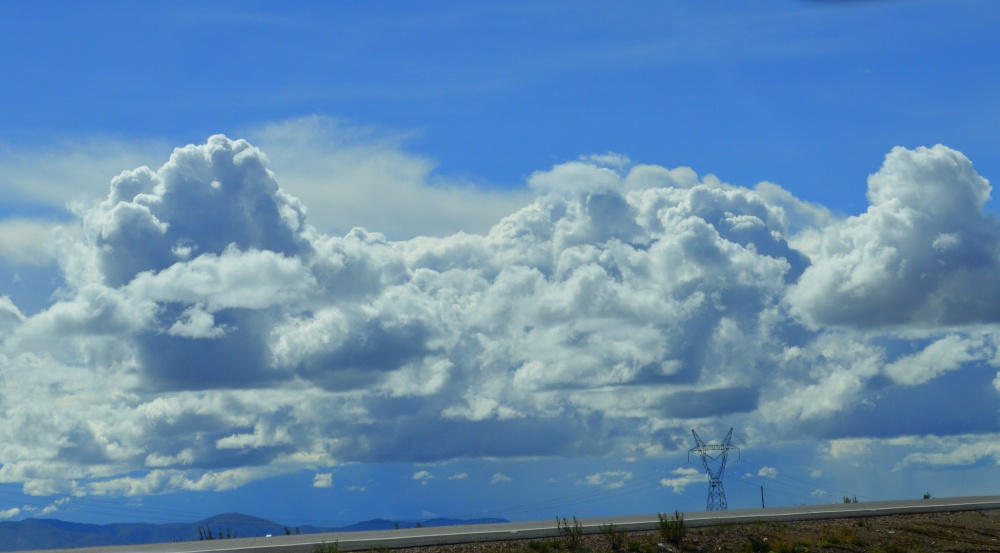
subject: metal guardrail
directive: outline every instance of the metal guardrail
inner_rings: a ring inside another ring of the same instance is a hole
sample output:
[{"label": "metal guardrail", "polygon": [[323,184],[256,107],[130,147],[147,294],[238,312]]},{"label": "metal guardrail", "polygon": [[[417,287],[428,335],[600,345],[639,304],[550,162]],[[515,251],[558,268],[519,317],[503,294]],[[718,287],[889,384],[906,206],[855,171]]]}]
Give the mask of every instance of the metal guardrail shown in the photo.
[{"label": "metal guardrail", "polygon": [[[336,542],[339,551],[366,551],[384,548],[397,548],[495,541],[550,538],[560,536],[554,520],[543,521],[404,529],[362,532],[352,532],[283,536],[268,538],[240,538],[210,542],[188,542],[161,544],[99,547],[48,551],[69,553],[313,553],[319,544]],[[1000,509],[1000,496],[973,497],[839,504],[685,513],[685,524],[691,527],[766,522],[883,516],[887,515]],[[659,522],[658,514],[647,515],[590,518],[578,520],[584,534],[598,534],[602,525],[612,524],[628,531],[655,530]]]}]

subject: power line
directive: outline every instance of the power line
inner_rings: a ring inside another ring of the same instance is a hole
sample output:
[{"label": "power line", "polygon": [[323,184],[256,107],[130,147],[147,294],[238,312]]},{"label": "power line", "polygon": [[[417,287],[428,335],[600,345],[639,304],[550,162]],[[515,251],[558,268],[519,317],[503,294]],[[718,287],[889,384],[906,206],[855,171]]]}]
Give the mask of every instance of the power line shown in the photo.
[{"label": "power line", "polygon": [[[849,496],[856,497],[861,497],[869,501],[874,501],[874,498],[837,489],[831,487],[825,488],[818,486],[811,482],[806,481],[778,472],[777,477],[794,481],[808,486],[813,490],[818,490],[831,497],[845,497]],[[741,459],[739,461],[749,466],[758,470],[762,470],[763,467],[758,466]],[[836,495],[828,492],[831,491],[836,492]]]},{"label": "power line", "polygon": [[465,514],[451,516],[455,518],[465,518],[491,516],[510,516],[545,510],[575,506],[639,492],[655,488],[660,486],[658,479],[666,475],[663,470],[658,470],[629,481],[628,483],[616,488],[591,490],[547,500]]}]

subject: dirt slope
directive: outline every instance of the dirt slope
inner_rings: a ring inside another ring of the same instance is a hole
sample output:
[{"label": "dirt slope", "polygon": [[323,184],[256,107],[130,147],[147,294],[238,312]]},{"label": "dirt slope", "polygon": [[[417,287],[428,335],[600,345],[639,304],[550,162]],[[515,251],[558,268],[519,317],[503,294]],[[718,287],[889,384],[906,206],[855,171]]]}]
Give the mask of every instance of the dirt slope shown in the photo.
[{"label": "dirt slope", "polygon": [[[687,552],[691,553],[714,552],[734,553],[768,551],[779,553],[851,552],[896,553],[1000,552],[1000,511],[968,511],[966,512],[884,516],[867,518],[690,528],[680,547],[668,545],[658,548],[656,544],[665,542],[657,532],[636,532],[627,534],[624,546],[618,550],[625,553]],[[560,539],[496,542],[410,549],[412,553],[563,553],[573,550],[568,539]],[[594,553],[613,551],[609,539],[604,535],[583,536],[580,551]]]}]

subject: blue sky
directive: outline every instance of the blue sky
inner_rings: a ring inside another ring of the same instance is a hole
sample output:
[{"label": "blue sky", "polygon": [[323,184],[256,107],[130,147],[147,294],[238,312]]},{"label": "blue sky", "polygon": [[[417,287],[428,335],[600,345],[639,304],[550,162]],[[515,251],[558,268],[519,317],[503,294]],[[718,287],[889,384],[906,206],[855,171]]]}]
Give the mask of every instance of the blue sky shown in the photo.
[{"label": "blue sky", "polygon": [[237,510],[292,525],[332,525],[378,517],[487,516],[524,519],[702,509],[707,485],[696,459],[688,463],[692,427],[710,441],[736,428],[725,485],[731,508],[756,506],[763,486],[768,505],[982,493],[1000,459],[997,422],[1000,403],[1000,231],[989,185],[998,178],[1000,11],[984,1],[804,1],[685,3],[302,3],[279,9],[267,3],[0,3],[0,177],[0,516],[7,519],[47,516],[90,522],[187,520]]}]

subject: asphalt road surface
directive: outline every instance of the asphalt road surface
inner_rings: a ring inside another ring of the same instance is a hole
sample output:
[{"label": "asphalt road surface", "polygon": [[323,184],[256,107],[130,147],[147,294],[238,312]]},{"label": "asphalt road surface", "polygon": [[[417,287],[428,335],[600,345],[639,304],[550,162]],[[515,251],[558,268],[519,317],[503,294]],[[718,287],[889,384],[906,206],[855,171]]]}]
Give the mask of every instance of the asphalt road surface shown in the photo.
[{"label": "asphalt road surface", "polygon": [[[339,551],[366,551],[379,548],[396,548],[489,541],[555,537],[559,535],[554,519],[543,521],[361,532],[348,532],[191,542],[49,550],[78,553],[221,553],[226,552],[271,553],[313,553],[317,544],[337,542]],[[955,511],[1000,509],[1000,496],[974,497],[836,504],[688,513],[684,514],[685,524],[691,527],[771,521],[809,520]],[[601,525],[612,524],[629,531],[656,529],[658,514],[580,519],[584,533],[598,533]]]}]

